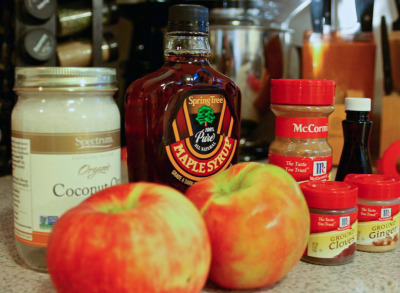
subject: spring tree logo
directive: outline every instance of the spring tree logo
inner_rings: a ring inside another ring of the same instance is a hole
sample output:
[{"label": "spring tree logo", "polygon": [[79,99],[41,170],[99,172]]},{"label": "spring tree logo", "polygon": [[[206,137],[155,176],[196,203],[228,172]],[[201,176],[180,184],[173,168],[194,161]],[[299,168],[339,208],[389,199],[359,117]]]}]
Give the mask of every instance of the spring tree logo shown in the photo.
[{"label": "spring tree logo", "polygon": [[199,123],[201,125],[205,124],[204,125],[206,128],[208,123],[212,123],[216,117],[215,118],[214,111],[211,107],[207,106],[202,106],[198,111],[197,117],[195,118]]}]

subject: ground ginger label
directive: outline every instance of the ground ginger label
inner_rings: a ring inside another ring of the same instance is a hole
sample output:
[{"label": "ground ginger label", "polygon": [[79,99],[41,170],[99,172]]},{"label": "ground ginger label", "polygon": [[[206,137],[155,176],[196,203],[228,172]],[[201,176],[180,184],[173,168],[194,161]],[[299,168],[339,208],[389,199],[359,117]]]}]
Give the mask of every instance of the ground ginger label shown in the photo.
[{"label": "ground ginger label", "polygon": [[357,212],[352,212],[354,213],[339,215],[331,215],[310,213],[311,226],[310,229],[310,235],[305,255],[318,258],[336,258],[345,257],[353,254],[356,248],[357,226]]},{"label": "ground ginger label", "polygon": [[399,204],[388,206],[377,206],[365,205],[359,204],[359,211],[358,220],[359,218],[357,244],[359,245],[374,246],[378,247],[395,245],[399,239],[400,206]]}]

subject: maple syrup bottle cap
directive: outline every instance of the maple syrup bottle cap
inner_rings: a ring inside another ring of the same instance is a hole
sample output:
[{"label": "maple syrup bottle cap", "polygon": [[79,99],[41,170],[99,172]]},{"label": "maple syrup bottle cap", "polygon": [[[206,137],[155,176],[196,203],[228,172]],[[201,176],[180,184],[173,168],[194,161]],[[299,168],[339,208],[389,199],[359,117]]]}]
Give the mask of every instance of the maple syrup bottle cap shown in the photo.
[{"label": "maple syrup bottle cap", "polygon": [[182,4],[170,6],[169,11],[168,32],[175,31],[184,31],[201,32],[208,33],[209,29],[208,12],[208,8],[200,5]]},{"label": "maple syrup bottle cap", "polygon": [[345,111],[358,111],[367,112],[371,111],[371,99],[369,98],[349,97],[345,99]]}]

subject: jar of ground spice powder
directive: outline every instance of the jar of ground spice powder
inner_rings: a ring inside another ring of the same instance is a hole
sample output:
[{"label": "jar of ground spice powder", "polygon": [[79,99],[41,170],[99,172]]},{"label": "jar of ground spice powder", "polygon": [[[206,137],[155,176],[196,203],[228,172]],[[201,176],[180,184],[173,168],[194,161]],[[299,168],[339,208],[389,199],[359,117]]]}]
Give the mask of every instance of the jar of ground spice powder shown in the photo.
[{"label": "jar of ground spice powder", "polygon": [[359,211],[358,218],[358,227],[357,250],[372,252],[382,252],[394,250],[397,246],[399,241],[400,201],[400,181],[389,176],[376,174],[348,174],[344,181],[358,186],[358,207]]},{"label": "jar of ground spice powder", "polygon": [[328,131],[328,115],[334,111],[335,82],[327,80],[285,79],[277,79],[271,81],[271,108],[275,116],[275,139],[270,146],[268,159],[269,163],[282,167],[294,177],[298,182],[312,180],[330,180],[332,167],[332,149],[327,141]]},{"label": "jar of ground spice powder", "polygon": [[357,198],[358,190],[356,186],[344,182],[326,181],[310,181],[299,184],[304,195],[310,210],[310,235],[307,247],[302,259],[303,260],[310,263],[324,265],[339,265],[348,263],[353,260],[356,248],[357,228]]}]

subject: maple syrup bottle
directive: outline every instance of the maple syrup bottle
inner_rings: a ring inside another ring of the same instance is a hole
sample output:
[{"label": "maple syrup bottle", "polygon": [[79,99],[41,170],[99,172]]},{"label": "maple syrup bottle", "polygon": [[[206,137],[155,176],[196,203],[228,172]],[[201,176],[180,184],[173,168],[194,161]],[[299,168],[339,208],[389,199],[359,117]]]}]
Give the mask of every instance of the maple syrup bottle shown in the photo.
[{"label": "maple syrup bottle", "polygon": [[342,121],[344,140],[344,144],[336,176],[335,181],[343,181],[347,174],[372,174],[372,166],[369,148],[370,134],[372,125],[372,121],[369,121],[368,116],[371,109],[371,100],[368,98],[346,98],[345,102],[346,120]]},{"label": "maple syrup bottle", "polygon": [[165,53],[165,64],[159,69],[132,83],[127,90],[125,105],[127,155],[129,181],[147,181],[167,184],[183,192],[196,181],[224,170],[233,164],[237,163],[240,119],[240,91],[234,82],[212,68],[209,62],[210,48],[208,40],[208,8],[198,5],[175,5],[170,8]]}]

